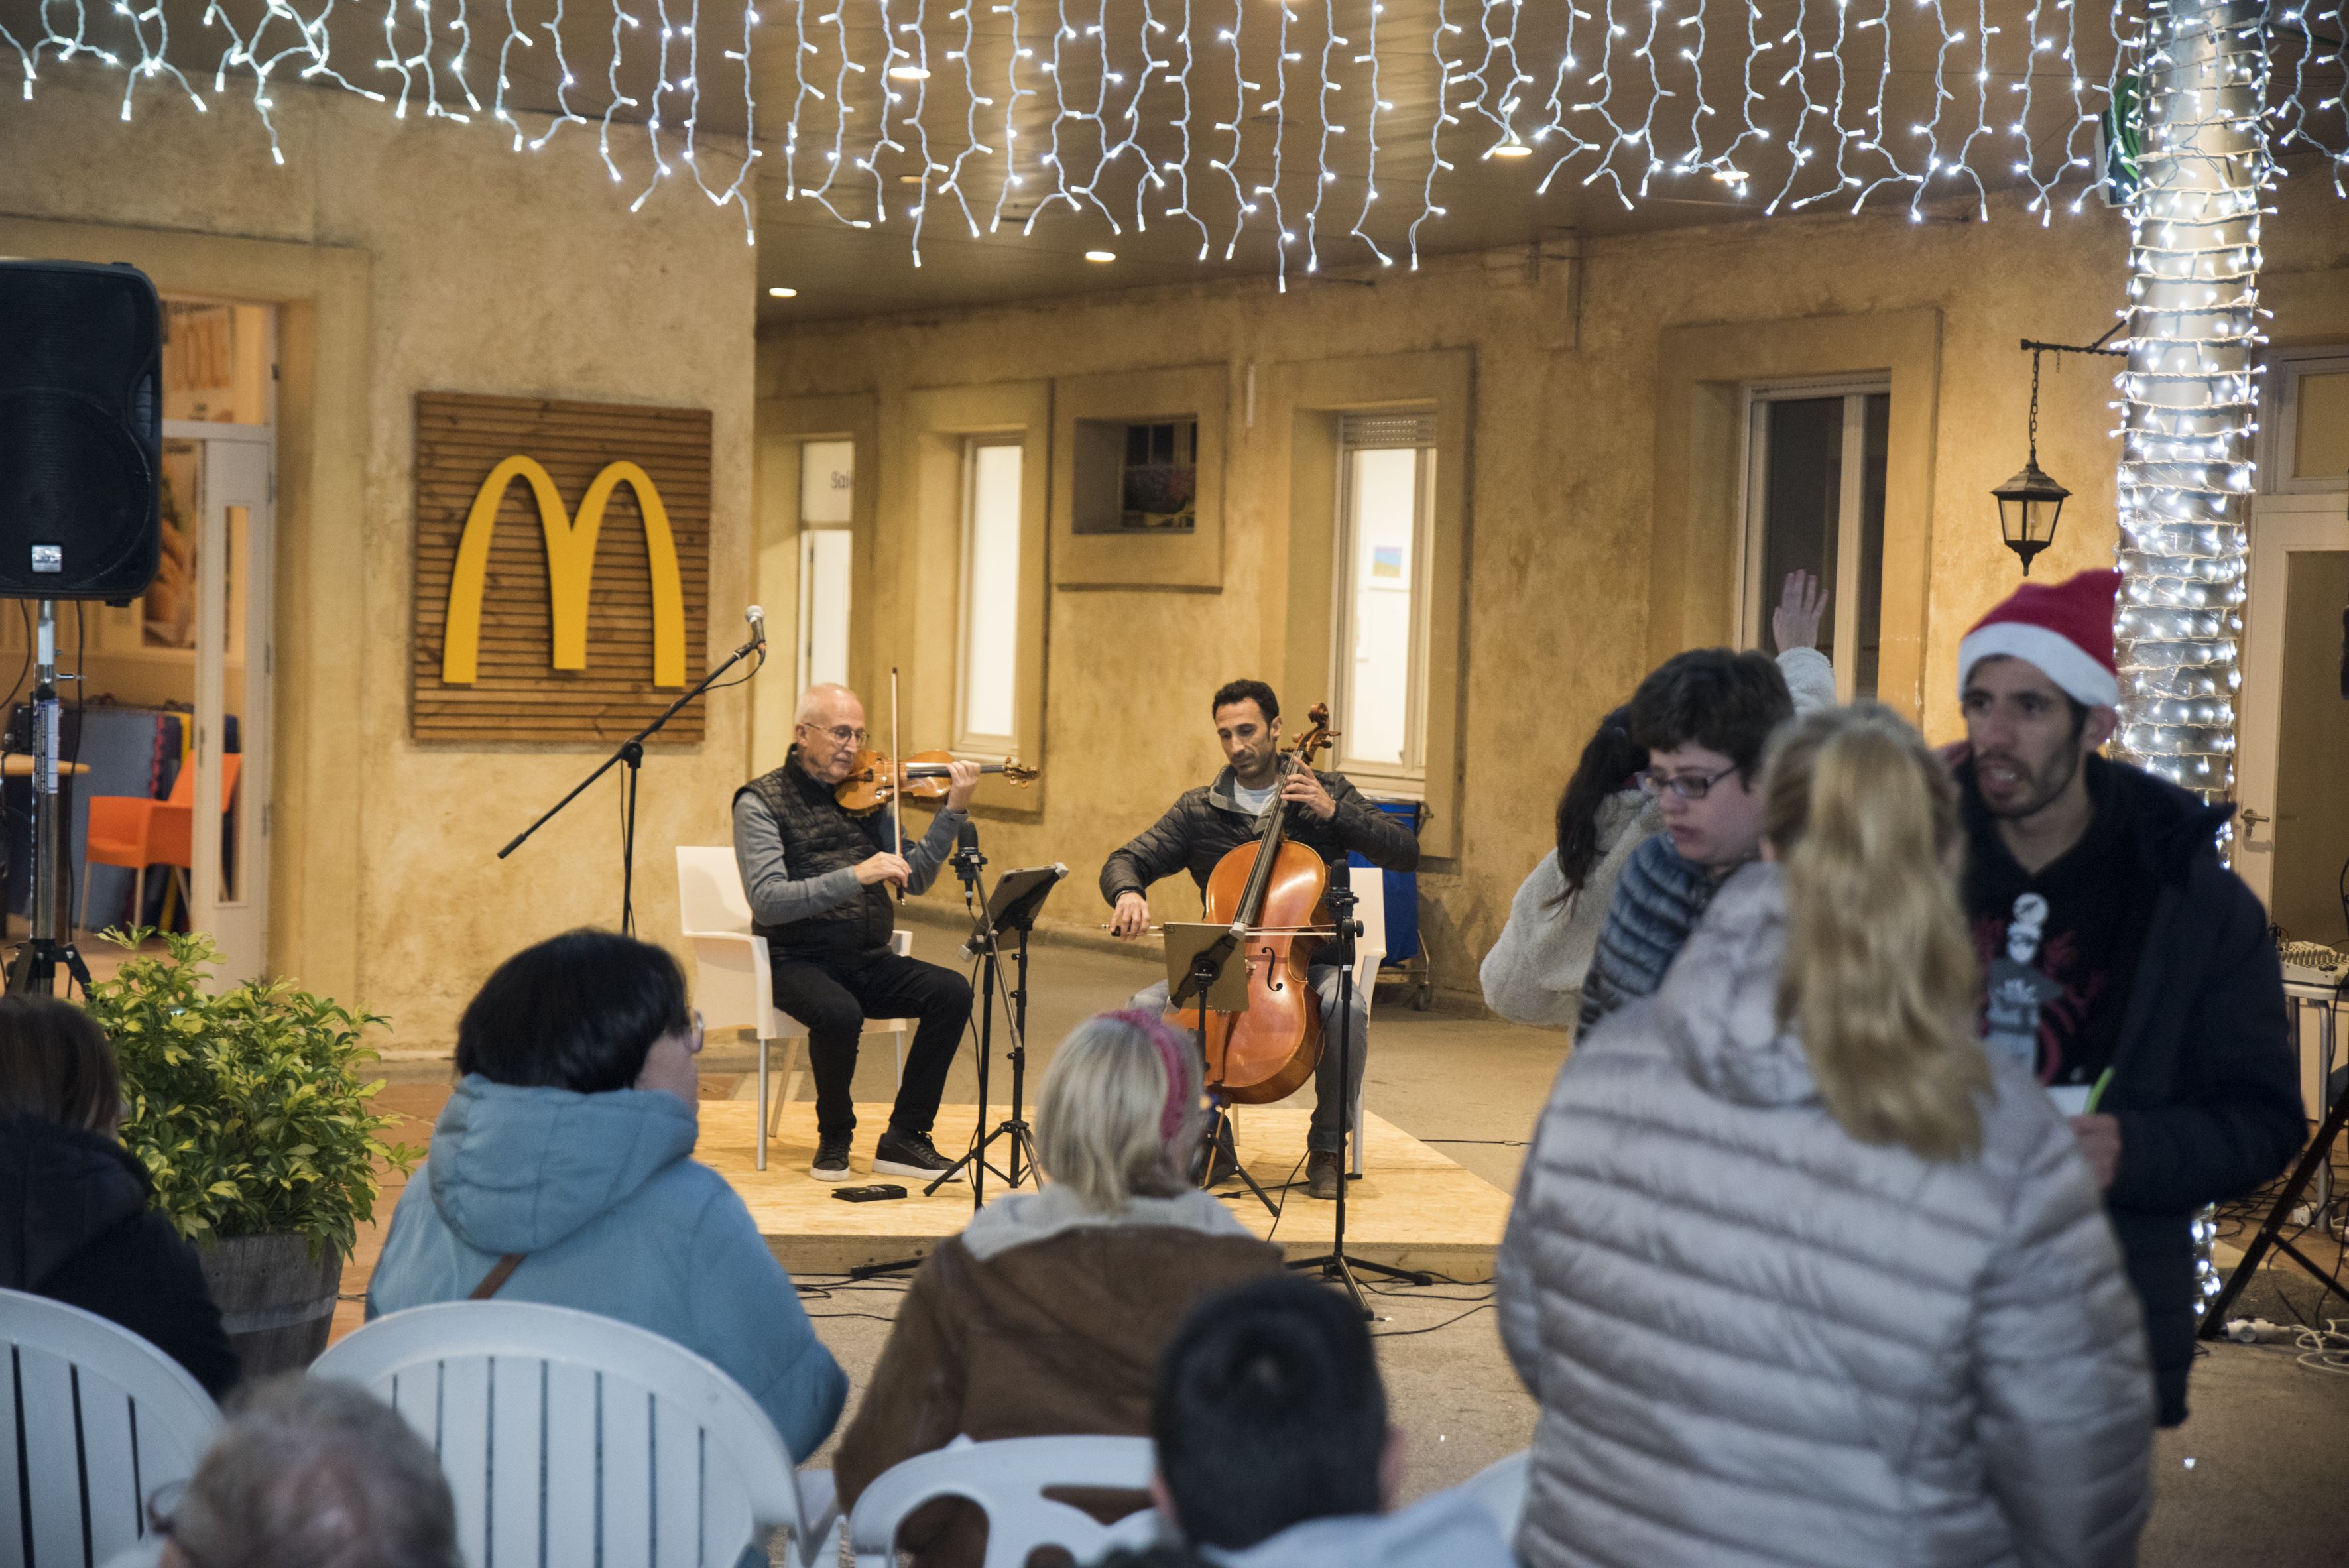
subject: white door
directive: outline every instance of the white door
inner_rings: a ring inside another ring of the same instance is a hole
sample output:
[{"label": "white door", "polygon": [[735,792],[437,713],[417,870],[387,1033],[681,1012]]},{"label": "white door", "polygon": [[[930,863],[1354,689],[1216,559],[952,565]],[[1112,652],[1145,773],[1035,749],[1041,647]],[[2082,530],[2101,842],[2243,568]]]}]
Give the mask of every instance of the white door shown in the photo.
[{"label": "white door", "polygon": [[224,985],[260,975],[266,968],[270,755],[272,486],[274,448],[269,430],[172,421],[166,436],[202,442],[196,564],[194,762],[197,769],[193,811],[191,929],[211,934],[222,951],[219,982]]},{"label": "white door", "polygon": [[[2251,522],[2236,799],[2241,809],[2237,869],[2271,911],[2293,936],[2323,942],[2335,934],[2313,923],[2322,914],[2322,901],[2301,895],[2302,870],[2330,885],[2343,866],[2338,830],[2349,818],[2349,777],[2301,767],[2297,753],[2349,727],[2349,706],[2337,690],[2344,601],[2326,592],[2349,571],[2349,522],[2340,493],[2261,495]],[[2285,888],[2277,885],[2280,858],[2292,865]]]}]

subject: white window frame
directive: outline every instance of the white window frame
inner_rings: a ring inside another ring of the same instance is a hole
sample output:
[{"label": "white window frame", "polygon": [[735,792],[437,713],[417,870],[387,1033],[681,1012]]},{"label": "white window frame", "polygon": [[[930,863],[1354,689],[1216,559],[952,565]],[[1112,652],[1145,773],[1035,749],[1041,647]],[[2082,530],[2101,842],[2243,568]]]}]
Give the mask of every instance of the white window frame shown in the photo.
[{"label": "white window frame", "polygon": [[[806,518],[803,493],[793,498],[800,512],[797,560],[797,616],[795,626],[797,691],[805,692],[813,683],[812,645],[815,581],[814,560],[819,534],[838,534],[847,538],[850,551],[850,599],[841,606],[844,645],[853,653],[854,634],[854,469],[853,466],[850,517],[840,521],[811,521]],[[852,436],[811,434],[792,437],[800,459],[803,485],[807,449],[812,446],[843,443],[854,447]],[[842,679],[845,685],[848,672],[843,670]]]},{"label": "white window frame", "polygon": [[[1006,447],[1019,450],[1023,511],[1029,460],[1024,432],[967,435],[963,440],[955,685],[955,720],[951,753],[959,758],[998,762],[1018,755],[1018,735],[974,732],[968,724],[970,675],[969,637],[973,618],[971,606],[978,454],[983,449]],[[1019,723],[1020,643],[1024,629],[1019,619],[1024,607],[1016,595],[1013,611],[1012,708],[1014,731]],[[1016,516],[1013,522],[1023,557],[1028,546],[1024,516]],[[1016,581],[1024,585],[1030,563],[1022,558]]]},{"label": "white window frame", "polygon": [[1332,720],[1340,734],[1332,758],[1351,782],[1388,798],[1424,800],[1426,793],[1426,727],[1429,696],[1428,646],[1432,611],[1432,577],[1436,465],[1435,409],[1392,410],[1390,417],[1423,422],[1423,438],[1413,440],[1350,440],[1341,416],[1333,559],[1330,699],[1333,705],[1346,701],[1355,645],[1355,579],[1352,456],[1364,450],[1412,450],[1417,453],[1409,663],[1403,762],[1399,766],[1357,761],[1346,756],[1347,714],[1337,712]]},{"label": "white window frame", "polygon": [[2310,374],[2349,374],[2349,346],[2336,345],[2272,351],[2267,356],[2260,404],[2260,428],[2255,447],[2257,469],[2255,494],[2326,494],[2349,490],[2349,475],[2296,479],[2288,473],[2296,443],[2300,379]]},{"label": "white window frame", "polygon": [[1851,702],[1856,692],[1860,594],[1855,591],[1861,572],[1862,530],[1855,525],[1863,509],[1867,398],[1892,392],[1889,376],[1753,383],[1743,387],[1744,446],[1738,512],[1744,537],[1739,562],[1737,643],[1741,648],[1759,649],[1766,639],[1780,585],[1764,582],[1766,550],[1764,507],[1767,495],[1767,407],[1773,402],[1844,398],[1842,485],[1837,506],[1836,549],[1838,586],[1832,604],[1835,677],[1838,702]]}]

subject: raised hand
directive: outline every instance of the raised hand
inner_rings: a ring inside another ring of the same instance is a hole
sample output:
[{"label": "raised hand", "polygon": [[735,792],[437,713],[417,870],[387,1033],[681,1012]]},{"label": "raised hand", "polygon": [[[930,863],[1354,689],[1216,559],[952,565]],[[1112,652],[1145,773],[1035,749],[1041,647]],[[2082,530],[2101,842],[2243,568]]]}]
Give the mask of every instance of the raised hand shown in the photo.
[{"label": "raised hand", "polygon": [[1802,569],[1790,573],[1784,582],[1781,604],[1772,614],[1772,632],[1780,654],[1795,648],[1816,648],[1827,594],[1818,579]]}]

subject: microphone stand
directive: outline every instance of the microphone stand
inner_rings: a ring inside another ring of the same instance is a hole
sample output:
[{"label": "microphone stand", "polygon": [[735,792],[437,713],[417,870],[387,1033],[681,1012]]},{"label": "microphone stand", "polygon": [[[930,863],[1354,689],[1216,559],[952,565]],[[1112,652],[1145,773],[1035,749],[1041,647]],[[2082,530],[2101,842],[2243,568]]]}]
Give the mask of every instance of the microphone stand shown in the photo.
[{"label": "microphone stand", "polygon": [[719,676],[755,653],[760,660],[750,673],[764,665],[767,646],[762,622],[755,627],[753,639],[741,646],[680,696],[649,724],[629,738],[608,758],[529,826],[496,852],[499,860],[507,858],[616,765],[626,765],[622,845],[623,887],[620,931],[633,936],[633,864],[639,774],[646,741],[662,729],[684,707],[712,686]]},{"label": "microphone stand", "polygon": [[1352,979],[1360,923],[1353,915],[1357,898],[1350,886],[1332,884],[1327,895],[1337,935],[1332,944],[1340,975],[1340,1004],[1337,1021],[1339,1084],[1341,1099],[1338,1181],[1332,1248],[1327,1254],[1289,1261],[1289,1269],[1319,1270],[1324,1279],[1340,1282],[1365,1319],[1374,1319],[1354,1275],[1358,1270],[1423,1286],[1434,1283],[1432,1275],[1351,1256],[1345,1251],[1347,1144],[1353,1131],[1354,1095],[1350,1071]]}]

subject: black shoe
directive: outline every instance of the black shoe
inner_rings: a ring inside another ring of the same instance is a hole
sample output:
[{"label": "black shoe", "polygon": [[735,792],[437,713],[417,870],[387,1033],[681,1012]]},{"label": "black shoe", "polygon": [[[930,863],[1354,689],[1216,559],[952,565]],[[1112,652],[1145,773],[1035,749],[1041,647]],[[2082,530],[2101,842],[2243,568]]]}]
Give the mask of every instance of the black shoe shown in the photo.
[{"label": "black shoe", "polygon": [[953,1164],[936,1150],[927,1134],[905,1132],[892,1128],[877,1142],[873,1166],[874,1171],[934,1181]]},{"label": "black shoe", "polygon": [[832,1183],[845,1182],[854,1177],[849,1160],[851,1137],[844,1135],[821,1137],[818,1150],[810,1167],[810,1174],[815,1181]]},{"label": "black shoe", "polygon": [[1342,1179],[1341,1156],[1338,1151],[1313,1150],[1309,1153],[1307,1175],[1308,1194],[1314,1199],[1333,1201],[1338,1197],[1339,1184]]}]

